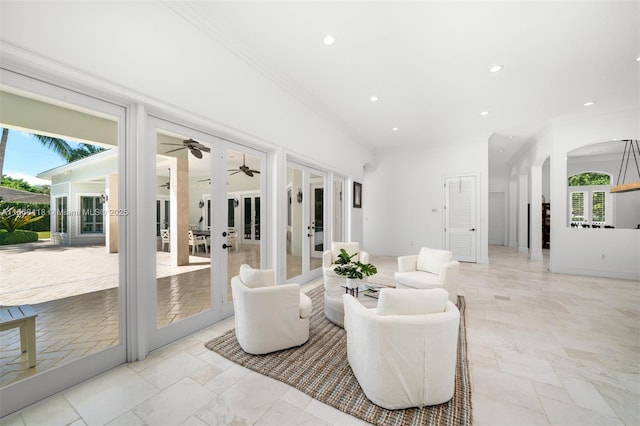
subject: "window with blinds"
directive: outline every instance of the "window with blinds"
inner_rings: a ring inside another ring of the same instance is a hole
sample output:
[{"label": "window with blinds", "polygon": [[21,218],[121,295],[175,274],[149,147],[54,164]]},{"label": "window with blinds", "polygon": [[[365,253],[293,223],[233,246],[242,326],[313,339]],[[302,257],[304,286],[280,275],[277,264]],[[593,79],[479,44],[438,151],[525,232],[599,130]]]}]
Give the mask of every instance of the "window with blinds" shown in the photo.
[{"label": "window with blinds", "polygon": [[592,197],[591,220],[593,224],[604,224],[605,222],[606,200],[604,191],[592,191]]},{"label": "window with blinds", "polygon": [[585,221],[585,192],[570,192],[571,200],[571,223],[581,223]]}]

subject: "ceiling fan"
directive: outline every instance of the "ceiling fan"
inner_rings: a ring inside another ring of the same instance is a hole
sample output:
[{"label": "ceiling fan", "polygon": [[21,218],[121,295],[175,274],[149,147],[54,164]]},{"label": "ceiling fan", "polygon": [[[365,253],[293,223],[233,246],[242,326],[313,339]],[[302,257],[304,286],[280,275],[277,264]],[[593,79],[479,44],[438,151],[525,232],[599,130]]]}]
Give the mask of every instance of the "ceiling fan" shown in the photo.
[{"label": "ceiling fan", "polygon": [[237,169],[229,169],[228,172],[234,172],[229,175],[233,175],[242,172],[251,177],[253,177],[255,173],[259,174],[261,172],[258,170],[254,170],[247,166],[246,163],[245,154],[243,154],[243,164]]},{"label": "ceiling fan", "polygon": [[[210,152],[210,148],[192,139],[188,139],[183,141],[183,146],[166,152],[166,154],[177,151],[183,149],[188,148],[192,155],[199,159],[201,159],[203,156],[202,152]],[[168,145],[179,146],[176,144],[161,143],[164,145]]]},{"label": "ceiling fan", "polygon": [[158,186],[161,187],[165,187],[166,189],[170,189],[170,181],[168,181],[164,184]]}]

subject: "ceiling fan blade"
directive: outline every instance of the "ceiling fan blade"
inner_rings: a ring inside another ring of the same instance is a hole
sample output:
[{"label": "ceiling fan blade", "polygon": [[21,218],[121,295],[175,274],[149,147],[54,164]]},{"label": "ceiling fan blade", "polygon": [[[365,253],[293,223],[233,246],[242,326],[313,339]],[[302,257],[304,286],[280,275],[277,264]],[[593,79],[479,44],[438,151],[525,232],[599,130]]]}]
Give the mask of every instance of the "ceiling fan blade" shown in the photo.
[{"label": "ceiling fan blade", "polygon": [[251,170],[253,169],[249,170],[250,172],[260,174],[260,171],[256,170]]},{"label": "ceiling fan blade", "polygon": [[197,141],[193,139],[183,140],[183,145],[188,147],[192,149],[197,149],[206,152],[210,152],[210,148]]},{"label": "ceiling fan blade", "polygon": [[[241,172],[242,171],[238,170],[236,171],[235,171],[229,175],[229,176],[237,174]],[[232,171],[231,169],[230,171]]]},{"label": "ceiling fan blade", "polygon": [[185,149],[185,147],[181,147],[179,148],[175,148],[177,149],[170,150],[164,153],[165,154],[166,154],[178,151],[184,149]]},{"label": "ceiling fan blade", "polygon": [[173,143],[159,143],[162,145],[168,145],[177,146],[181,146],[181,145]]},{"label": "ceiling fan blade", "polygon": [[203,156],[202,152],[198,149],[194,147],[190,147],[190,151],[196,158],[201,159]]},{"label": "ceiling fan blade", "polygon": [[245,174],[250,177],[253,177],[253,173],[249,170],[247,170],[243,172],[245,173]]}]

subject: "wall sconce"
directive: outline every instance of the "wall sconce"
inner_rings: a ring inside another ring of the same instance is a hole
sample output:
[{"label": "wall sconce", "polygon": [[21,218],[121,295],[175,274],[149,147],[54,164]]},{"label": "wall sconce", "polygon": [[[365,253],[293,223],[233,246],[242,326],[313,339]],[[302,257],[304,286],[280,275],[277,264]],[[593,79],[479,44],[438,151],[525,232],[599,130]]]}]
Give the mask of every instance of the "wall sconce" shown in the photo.
[{"label": "wall sconce", "polygon": [[303,194],[301,188],[298,188],[297,196],[296,196],[298,204],[302,203],[303,198]]},{"label": "wall sconce", "polygon": [[100,197],[100,202],[103,204],[108,201],[108,195],[103,192],[102,194],[101,192],[99,199]]},{"label": "wall sconce", "polygon": [[200,199],[198,205],[199,208],[203,208],[205,203],[204,202],[202,199]]}]

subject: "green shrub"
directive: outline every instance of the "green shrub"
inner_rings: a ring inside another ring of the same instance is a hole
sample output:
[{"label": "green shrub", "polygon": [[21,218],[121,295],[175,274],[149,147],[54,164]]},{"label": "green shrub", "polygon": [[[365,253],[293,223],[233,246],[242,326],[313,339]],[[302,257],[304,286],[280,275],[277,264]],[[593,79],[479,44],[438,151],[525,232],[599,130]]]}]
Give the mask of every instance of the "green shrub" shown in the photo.
[{"label": "green shrub", "polygon": [[23,230],[17,230],[12,232],[8,232],[5,230],[0,230],[0,245],[18,244],[30,242],[34,242],[38,240],[38,233],[33,231]]},{"label": "green shrub", "polygon": [[14,207],[19,210],[30,212],[34,212],[36,216],[43,216],[43,219],[26,225],[23,229],[39,232],[40,231],[50,231],[50,207],[49,203],[34,203],[22,202],[0,201],[0,212],[1,212],[8,208]]}]

